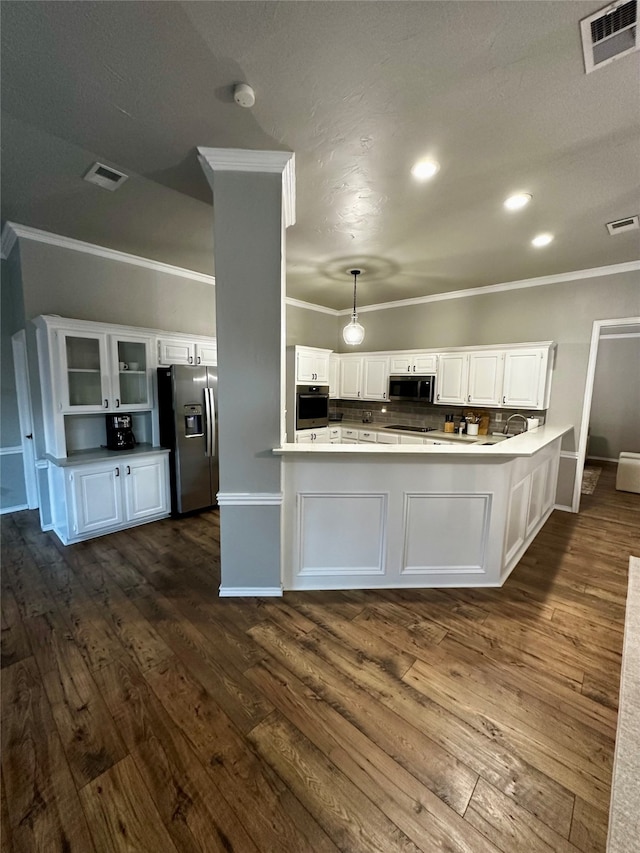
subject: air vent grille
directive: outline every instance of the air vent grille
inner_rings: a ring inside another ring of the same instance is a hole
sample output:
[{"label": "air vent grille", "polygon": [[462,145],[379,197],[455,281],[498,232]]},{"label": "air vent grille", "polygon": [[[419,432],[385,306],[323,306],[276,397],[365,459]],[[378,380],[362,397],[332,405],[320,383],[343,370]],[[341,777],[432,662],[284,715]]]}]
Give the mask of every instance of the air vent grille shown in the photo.
[{"label": "air vent grille", "polygon": [[113,191],[121,186],[127,180],[128,176],[121,172],[98,162],[95,162],[84,176],[84,179],[99,186],[108,190]]},{"label": "air vent grille", "polygon": [[640,42],[637,24],[637,0],[627,0],[627,2],[616,2],[602,9],[580,22],[586,74],[640,48]]},{"label": "air vent grille", "polygon": [[637,19],[637,4],[636,0],[630,0],[612,11],[605,14],[591,22],[591,31],[592,41],[594,44],[621,31],[635,24]]},{"label": "air vent grille", "polygon": [[634,230],[640,230],[640,224],[638,215],[628,217],[605,224],[610,235],[614,235],[623,232]]}]

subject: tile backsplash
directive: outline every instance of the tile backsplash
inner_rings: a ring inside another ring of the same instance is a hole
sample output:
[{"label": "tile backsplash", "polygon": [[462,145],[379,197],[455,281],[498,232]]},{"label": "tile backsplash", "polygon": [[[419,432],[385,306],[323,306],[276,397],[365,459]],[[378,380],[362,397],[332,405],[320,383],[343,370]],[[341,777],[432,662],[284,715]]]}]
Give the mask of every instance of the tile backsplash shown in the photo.
[{"label": "tile backsplash", "polygon": [[[365,413],[371,413],[370,422],[374,425],[384,426],[396,423],[410,426],[429,427],[444,430],[445,415],[453,415],[456,424],[469,412],[489,416],[489,433],[502,430],[508,417],[516,413],[529,417],[539,418],[540,424],[544,423],[546,412],[537,410],[515,409],[492,409],[469,405],[460,406],[437,405],[425,403],[395,402],[388,403],[369,401],[341,400],[330,400],[329,418],[335,418],[341,414],[344,421],[355,422],[367,422]],[[518,419],[514,424],[513,431],[520,431],[522,422]],[[499,422],[495,416],[500,416]]]}]

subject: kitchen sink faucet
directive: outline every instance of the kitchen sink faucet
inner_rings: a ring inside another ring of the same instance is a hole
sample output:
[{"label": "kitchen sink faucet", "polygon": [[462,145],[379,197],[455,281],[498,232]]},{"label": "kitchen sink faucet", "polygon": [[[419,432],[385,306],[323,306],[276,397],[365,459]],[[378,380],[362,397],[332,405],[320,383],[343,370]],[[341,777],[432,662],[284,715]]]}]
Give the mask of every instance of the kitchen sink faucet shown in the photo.
[{"label": "kitchen sink faucet", "polygon": [[522,431],[527,431],[527,420],[525,416],[519,413],[515,413],[508,417],[503,430],[503,434],[508,435],[509,423],[514,418],[521,418],[524,422],[524,428]]}]

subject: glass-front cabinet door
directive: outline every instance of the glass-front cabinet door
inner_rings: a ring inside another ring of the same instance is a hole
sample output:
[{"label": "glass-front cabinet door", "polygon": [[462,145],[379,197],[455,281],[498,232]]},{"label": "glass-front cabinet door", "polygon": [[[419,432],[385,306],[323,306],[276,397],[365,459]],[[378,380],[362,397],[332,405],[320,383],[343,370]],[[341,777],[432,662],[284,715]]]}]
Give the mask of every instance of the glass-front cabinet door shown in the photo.
[{"label": "glass-front cabinet door", "polygon": [[107,355],[107,336],[101,333],[67,332],[61,330],[59,334],[61,375],[61,392],[62,400],[58,400],[58,407],[68,412],[87,412],[105,410],[109,408],[109,383],[107,373],[108,360]]},{"label": "glass-front cabinet door", "polygon": [[150,361],[149,357],[150,349],[150,344],[148,340],[141,337],[111,336],[112,372],[113,379],[112,383],[113,395],[112,408],[128,411],[149,409],[151,405]]}]

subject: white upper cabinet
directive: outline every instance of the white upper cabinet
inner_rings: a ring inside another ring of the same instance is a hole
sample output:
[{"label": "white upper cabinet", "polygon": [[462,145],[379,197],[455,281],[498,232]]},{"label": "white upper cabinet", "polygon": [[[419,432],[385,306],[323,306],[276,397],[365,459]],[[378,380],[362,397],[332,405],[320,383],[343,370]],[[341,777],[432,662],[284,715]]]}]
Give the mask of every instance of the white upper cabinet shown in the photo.
[{"label": "white upper cabinet", "polygon": [[388,399],[389,357],[385,354],[369,354],[364,356],[358,355],[346,355],[340,357],[339,380],[339,398],[348,399],[376,400],[383,401]]},{"label": "white upper cabinet", "polygon": [[363,360],[362,356],[350,356],[342,356],[340,360],[339,381],[339,395],[341,399],[362,399],[362,382]]},{"label": "white upper cabinet", "polygon": [[217,366],[217,351],[216,338],[197,340],[192,338],[168,337],[158,338],[158,365],[194,365]]},{"label": "white upper cabinet", "polygon": [[334,399],[339,397],[339,383],[340,359],[338,355],[332,352],[329,357],[329,394],[330,398]]},{"label": "white upper cabinet", "polygon": [[504,363],[505,355],[504,351],[480,351],[469,353],[469,373],[467,402],[478,405],[491,406],[500,406],[503,384]]},{"label": "white upper cabinet", "polygon": [[468,388],[469,354],[465,352],[440,354],[439,359],[436,386],[436,403],[445,404],[463,404],[467,402]]},{"label": "white upper cabinet", "polygon": [[544,348],[516,349],[507,351],[505,355],[504,380],[502,404],[514,408],[543,409],[548,405],[549,384],[547,380],[547,371],[549,364],[549,347]]},{"label": "white upper cabinet", "polygon": [[295,362],[296,382],[301,384],[306,383],[317,382],[321,384],[329,384],[329,361],[330,351],[318,348],[304,347],[296,347],[295,354],[296,357]]},{"label": "white upper cabinet", "polygon": [[397,375],[405,373],[414,373],[418,375],[436,374],[438,355],[431,353],[401,353],[392,354],[390,358],[389,371],[391,375]]},{"label": "white upper cabinet", "polygon": [[389,357],[385,355],[369,355],[363,357],[362,394],[362,398],[366,400],[379,400],[383,401],[388,399],[389,369]]},{"label": "white upper cabinet", "polygon": [[151,386],[149,368],[150,338],[142,336],[61,329],[53,331],[58,344],[58,357],[52,367],[52,375],[58,375],[58,410],[67,413],[112,412],[122,408],[132,411],[150,409],[152,405]]}]

